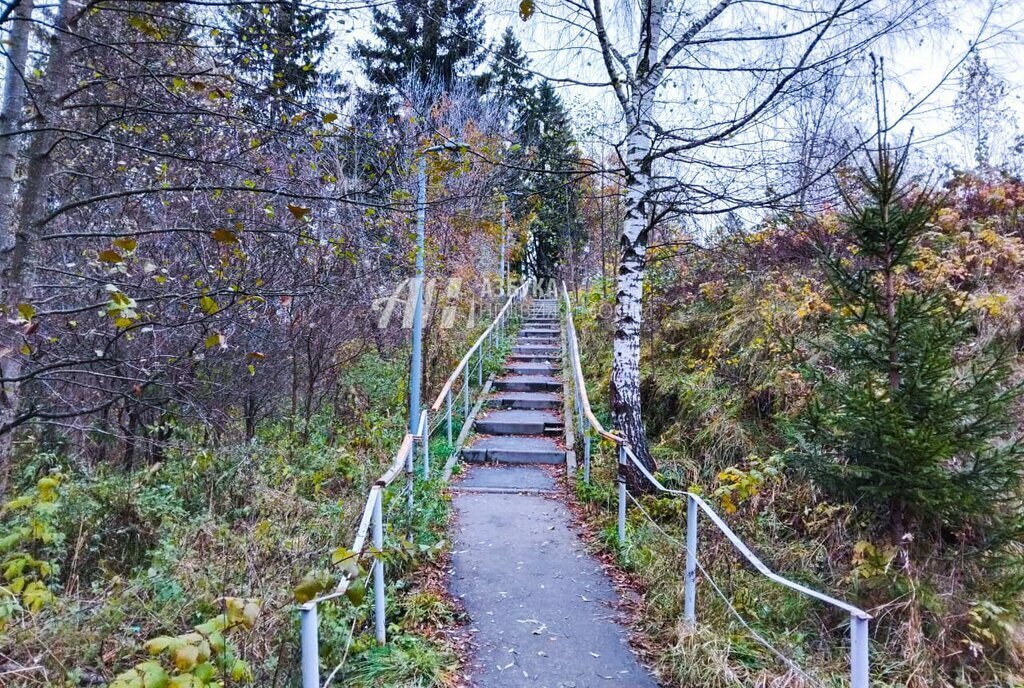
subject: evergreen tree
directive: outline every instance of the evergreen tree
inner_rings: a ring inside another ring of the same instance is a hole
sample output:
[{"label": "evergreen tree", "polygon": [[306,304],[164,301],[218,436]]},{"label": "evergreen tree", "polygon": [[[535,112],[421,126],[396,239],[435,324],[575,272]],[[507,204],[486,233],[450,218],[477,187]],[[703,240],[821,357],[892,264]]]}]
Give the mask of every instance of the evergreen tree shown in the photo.
[{"label": "evergreen tree", "polygon": [[372,9],[374,41],[359,41],[353,51],[354,56],[362,63],[365,76],[375,87],[377,97],[387,101],[393,96],[397,85],[412,76],[419,84],[431,84],[447,90],[457,79],[467,77],[481,63],[482,45],[479,39],[484,33],[483,13],[476,0],[395,0],[397,2]]},{"label": "evergreen tree", "polygon": [[505,32],[485,71],[478,80],[478,86],[490,106],[501,115],[510,146],[504,156],[505,165],[497,171],[497,184],[508,197],[508,210],[514,221],[520,221],[532,212],[530,177],[525,171],[530,165],[531,140],[525,126],[535,98],[535,89],[528,69],[530,64],[513,32],[509,27]]},{"label": "evergreen tree", "polygon": [[537,171],[530,174],[527,185],[536,207],[536,217],[531,227],[532,244],[528,253],[533,274],[542,278],[554,277],[556,268],[561,264],[567,252],[582,244],[583,224],[579,217],[579,192],[574,173],[580,166],[580,153],[576,143],[571,120],[559,96],[549,82],[543,81],[537,89],[536,96],[531,102],[523,131],[530,150],[530,165]]},{"label": "evergreen tree", "polygon": [[221,35],[227,56],[246,74],[251,75],[253,109],[263,109],[269,98],[272,120],[296,110],[295,106],[306,104],[325,85],[333,81],[333,76],[320,68],[324,53],[332,38],[332,33],[327,27],[327,12],[299,0],[284,0],[280,2],[245,3],[233,6],[228,14],[228,28]]},{"label": "evergreen tree", "polygon": [[521,123],[534,98],[534,89],[532,83],[532,76],[528,70],[530,66],[529,58],[523,53],[520,43],[511,28],[507,28],[497,49],[492,55],[486,70],[479,79],[480,90],[486,94],[491,101],[508,112],[512,125]]},{"label": "evergreen tree", "polygon": [[1012,440],[1015,428],[1009,411],[1020,391],[1010,384],[1010,355],[998,342],[979,341],[974,317],[960,296],[931,289],[913,275],[914,254],[936,208],[935,197],[904,182],[908,149],[891,150],[882,145],[858,178],[864,199],[848,198],[841,244],[850,243],[850,256],[825,250],[825,261],[834,300],[829,342],[824,350],[829,368],[812,373],[817,389],[798,431],[802,462],[817,482],[834,495],[872,510],[896,540],[919,530],[935,535],[947,528],[974,527],[976,534],[993,535],[1009,524],[1018,497],[1021,445]]}]

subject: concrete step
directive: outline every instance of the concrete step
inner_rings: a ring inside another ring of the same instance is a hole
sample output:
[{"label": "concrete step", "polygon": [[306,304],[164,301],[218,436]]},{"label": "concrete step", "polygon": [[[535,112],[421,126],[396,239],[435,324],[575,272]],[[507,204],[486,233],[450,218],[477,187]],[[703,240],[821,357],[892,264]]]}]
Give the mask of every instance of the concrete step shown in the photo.
[{"label": "concrete step", "polygon": [[518,340],[513,344],[514,352],[518,353],[517,349],[520,347],[538,346],[550,349],[553,348],[560,349],[560,340],[541,338],[526,338],[524,339]]},{"label": "concrete step", "polygon": [[559,409],[562,405],[562,397],[558,394],[547,392],[499,392],[489,396],[485,404],[491,408],[534,409]]},{"label": "concrete step", "polygon": [[559,365],[546,362],[541,362],[534,361],[530,362],[519,362],[509,363],[505,365],[505,370],[510,373],[528,375],[539,374],[548,375],[556,373],[560,369]]},{"label": "concrete step", "polygon": [[490,435],[544,435],[550,433],[560,433],[563,429],[560,414],[552,411],[540,410],[494,410],[486,413],[475,420],[474,429],[480,433]]},{"label": "concrete step", "polygon": [[500,391],[527,392],[549,392],[560,391],[563,385],[560,380],[550,375],[510,375],[494,380],[493,389]]},{"label": "concrete step", "polygon": [[463,459],[470,462],[479,463],[487,462],[559,464],[565,462],[566,452],[555,439],[543,437],[503,437],[479,436],[462,450]]},{"label": "concrete step", "polygon": [[532,342],[527,344],[522,344],[516,343],[513,347],[513,354],[520,355],[560,355],[561,351],[561,347],[553,344],[537,344]]},{"label": "concrete step", "polygon": [[560,351],[556,350],[550,353],[514,353],[510,355],[509,360],[513,362],[550,362],[558,364],[561,360]]},{"label": "concrete step", "polygon": [[511,489],[556,490],[557,486],[555,479],[544,469],[538,466],[491,466],[475,465],[468,468],[465,472],[452,486],[457,489],[469,488],[474,489]]}]

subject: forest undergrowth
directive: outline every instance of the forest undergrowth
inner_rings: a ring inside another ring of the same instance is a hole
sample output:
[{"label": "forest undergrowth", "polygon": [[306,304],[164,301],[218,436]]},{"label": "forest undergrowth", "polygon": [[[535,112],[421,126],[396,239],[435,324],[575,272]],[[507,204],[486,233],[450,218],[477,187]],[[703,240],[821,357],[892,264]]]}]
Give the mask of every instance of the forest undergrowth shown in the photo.
[{"label": "forest undergrowth", "polygon": [[[163,461],[133,469],[75,463],[57,445],[41,452],[41,438],[29,436],[20,445],[15,497],[0,513],[6,537],[0,543],[5,582],[0,617],[5,640],[0,665],[6,686],[105,685],[131,687],[233,685],[298,686],[298,617],[295,604],[310,577],[332,578],[331,553],[350,542],[369,488],[387,466],[405,431],[404,356],[385,359],[371,352],[346,370],[342,384],[349,389],[350,408],[325,408],[313,418],[311,431],[297,433],[286,418],[263,424],[252,442],[215,444],[190,427],[175,428]],[[445,557],[448,505],[436,479],[417,482],[415,519],[409,524],[397,489],[386,493],[386,556],[389,573],[389,644],[379,647],[372,635],[372,595],[363,593],[320,607],[321,662],[329,669],[342,665],[332,681],[338,686],[432,686],[452,683],[458,664],[452,638],[437,629],[457,627],[458,613],[431,572],[431,563]],[[452,448],[436,438],[431,447],[435,465],[442,465]]]}]

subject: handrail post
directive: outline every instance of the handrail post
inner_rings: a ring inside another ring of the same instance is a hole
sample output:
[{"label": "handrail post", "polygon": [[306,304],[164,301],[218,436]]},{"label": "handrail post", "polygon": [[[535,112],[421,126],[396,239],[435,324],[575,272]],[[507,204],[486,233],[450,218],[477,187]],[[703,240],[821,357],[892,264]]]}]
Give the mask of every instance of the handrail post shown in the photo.
[{"label": "handrail post", "polygon": [[376,553],[374,557],[374,585],[375,607],[375,628],[377,641],[383,645],[386,641],[386,630],[385,615],[386,593],[384,578],[384,564],[380,554],[383,548],[382,503],[383,491],[378,489],[373,508],[372,540]]},{"label": "handrail post", "polygon": [[422,426],[423,428],[421,437],[423,461],[423,479],[428,480],[430,476],[430,464],[429,441],[430,430],[429,427],[429,415],[427,410],[422,411]]},{"label": "handrail post", "polygon": [[405,467],[407,498],[407,507],[409,519],[409,527],[411,532],[414,506],[414,447],[412,447],[406,456]]},{"label": "handrail post", "polygon": [[591,449],[591,438],[589,432],[584,437],[584,469],[583,473],[584,483],[590,485],[590,480]]},{"label": "handrail post", "polygon": [[300,606],[301,670],[301,682],[302,688],[320,688],[319,675],[318,617],[317,604],[314,600]]},{"label": "handrail post", "polygon": [[618,541],[620,545],[625,544],[626,536],[626,501],[627,497],[626,492],[626,463],[627,457],[625,444],[619,444],[619,451],[618,474],[618,520],[617,527]]},{"label": "handrail post", "polygon": [[469,378],[470,372],[468,369],[469,363],[467,360],[467,366],[463,371],[463,394],[464,416],[464,422],[468,421],[470,408],[469,399]]},{"label": "handrail post", "polygon": [[869,684],[869,619],[852,613],[850,618],[851,650],[851,688],[868,688]]},{"label": "handrail post", "polygon": [[447,432],[447,440],[450,445],[452,443],[453,433],[452,406],[452,395],[449,387],[446,397],[446,410]]},{"label": "handrail post", "polygon": [[478,386],[482,386],[483,382],[483,362],[485,345],[482,341],[481,346],[478,350]]},{"label": "handrail post", "polygon": [[697,530],[698,506],[692,495],[688,495],[686,503],[686,558],[684,582],[684,622],[691,628],[695,626],[696,618],[696,583],[697,561],[696,555],[697,541]]}]

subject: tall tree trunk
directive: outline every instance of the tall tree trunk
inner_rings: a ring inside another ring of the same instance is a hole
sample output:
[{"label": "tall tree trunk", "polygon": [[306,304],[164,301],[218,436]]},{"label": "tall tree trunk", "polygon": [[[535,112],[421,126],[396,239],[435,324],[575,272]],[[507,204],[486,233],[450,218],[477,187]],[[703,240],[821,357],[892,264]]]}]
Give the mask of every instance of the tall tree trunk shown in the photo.
[{"label": "tall tree trunk", "polygon": [[[649,448],[642,418],[640,390],[640,361],[643,287],[645,274],[645,260],[652,212],[650,196],[651,186],[655,96],[662,74],[657,62],[665,0],[647,0],[640,32],[640,48],[632,91],[630,95],[631,127],[626,141],[625,162],[626,170],[623,230],[620,241],[621,254],[617,282],[611,389],[611,405],[614,425],[627,439],[639,461],[652,470],[655,466]],[[629,466],[626,475],[630,490],[645,491],[651,487],[637,470]]]},{"label": "tall tree trunk", "polygon": [[2,103],[0,107],[0,253],[7,254],[14,246],[14,221],[16,202],[16,174],[18,151],[22,138],[11,134],[18,130],[24,111],[26,93],[27,51],[31,28],[31,18],[35,0],[21,0],[11,18],[7,55],[5,62],[5,77]]},{"label": "tall tree trunk", "polygon": [[71,0],[60,0],[55,28],[48,36],[48,56],[42,79],[44,87],[39,89],[33,100],[37,108],[35,132],[28,136],[26,173],[20,200],[5,232],[14,231],[10,247],[0,251],[0,283],[3,287],[3,304],[8,315],[0,322],[0,367],[5,381],[0,398],[0,500],[6,494],[9,475],[14,429],[19,410],[21,385],[18,379],[23,374],[25,358],[21,351],[22,345],[20,332],[6,321],[16,312],[19,304],[31,303],[34,275],[31,267],[41,223],[45,215],[49,178],[52,166],[52,150],[57,138],[53,130],[59,117],[60,103],[59,93],[64,85],[67,66],[68,47],[77,15]]}]

